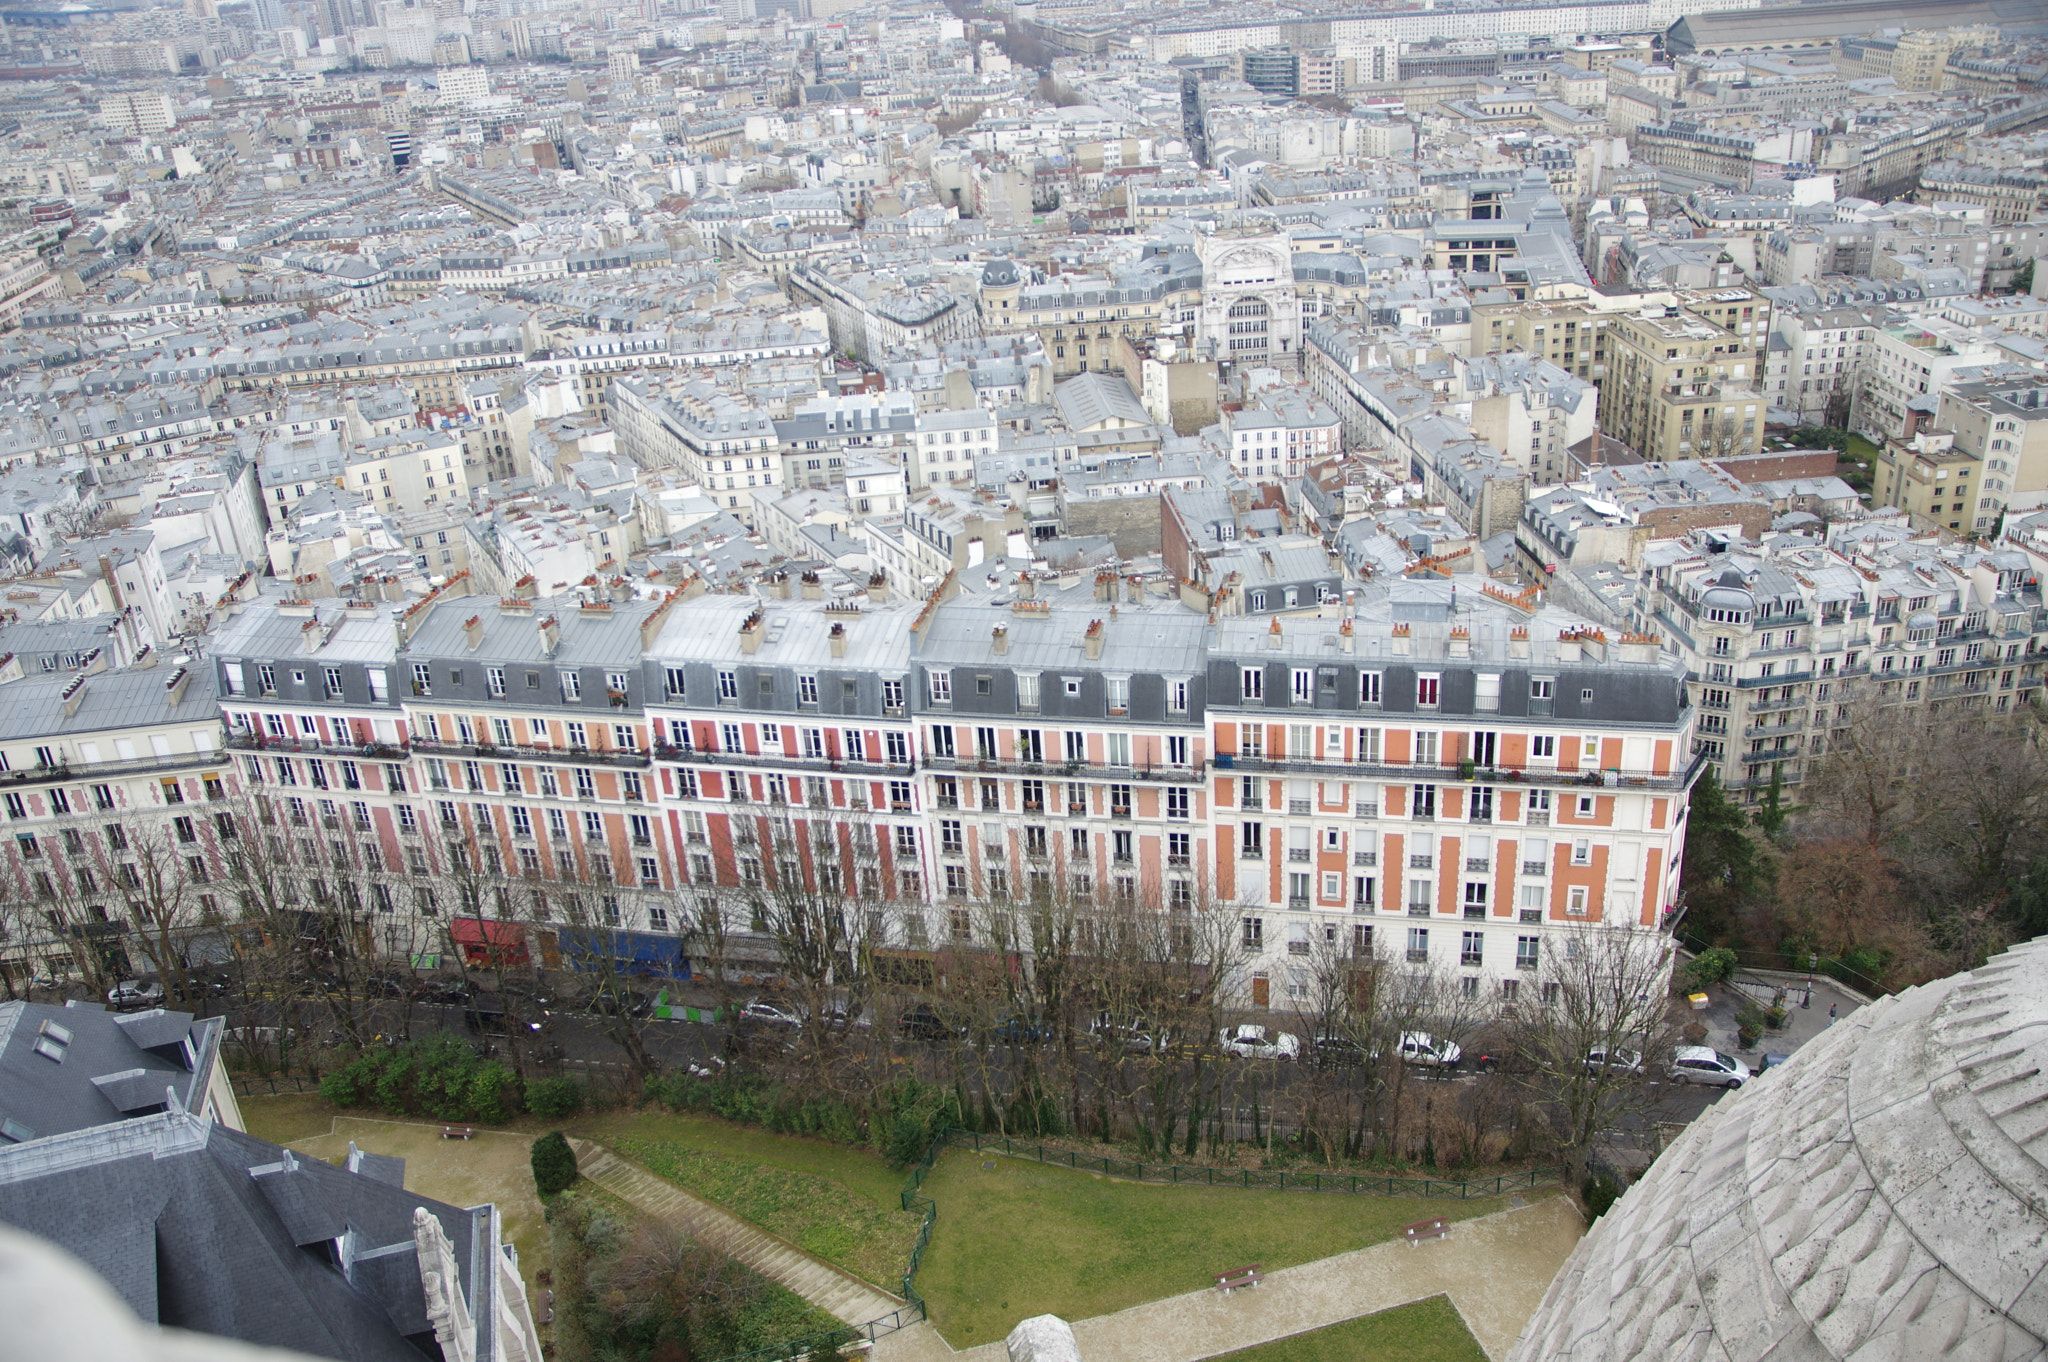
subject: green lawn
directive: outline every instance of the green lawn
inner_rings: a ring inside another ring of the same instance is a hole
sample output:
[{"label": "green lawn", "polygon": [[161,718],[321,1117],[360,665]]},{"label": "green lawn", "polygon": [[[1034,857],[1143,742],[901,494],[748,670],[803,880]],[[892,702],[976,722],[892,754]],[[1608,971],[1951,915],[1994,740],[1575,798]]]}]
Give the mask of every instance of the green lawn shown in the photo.
[{"label": "green lawn", "polygon": [[1214,1271],[1255,1261],[1271,1271],[1391,1240],[1405,1224],[1434,1215],[1463,1220],[1502,1209],[1501,1199],[1458,1201],[1144,1185],[955,1149],[943,1155],[924,1190],[939,1206],[934,1235],[917,1284],[942,1335],[957,1350],[1000,1339],[1020,1319],[1050,1311],[1072,1321],[1199,1289]]},{"label": "green lawn", "polygon": [[636,1133],[615,1132],[608,1137],[610,1147],[662,1176],[892,1293],[900,1291],[902,1275],[922,1217],[901,1209],[898,1193],[904,1177],[870,1154],[819,1142],[770,1135],[699,1118],[650,1116],[630,1124]]},{"label": "green lawn", "polygon": [[1222,1356],[1214,1362],[1485,1362],[1485,1355],[1447,1297],[1438,1296]]}]

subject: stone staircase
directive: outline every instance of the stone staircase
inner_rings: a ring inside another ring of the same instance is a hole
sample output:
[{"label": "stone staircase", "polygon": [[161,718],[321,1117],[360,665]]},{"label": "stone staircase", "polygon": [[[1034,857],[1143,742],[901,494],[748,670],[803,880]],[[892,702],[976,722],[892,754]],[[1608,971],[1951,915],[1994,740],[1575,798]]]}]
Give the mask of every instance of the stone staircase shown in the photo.
[{"label": "stone staircase", "polygon": [[581,1175],[638,1209],[683,1228],[695,1239],[743,1263],[850,1325],[862,1324],[888,1316],[905,1302],[840,1269],[595,1143],[572,1138]]}]

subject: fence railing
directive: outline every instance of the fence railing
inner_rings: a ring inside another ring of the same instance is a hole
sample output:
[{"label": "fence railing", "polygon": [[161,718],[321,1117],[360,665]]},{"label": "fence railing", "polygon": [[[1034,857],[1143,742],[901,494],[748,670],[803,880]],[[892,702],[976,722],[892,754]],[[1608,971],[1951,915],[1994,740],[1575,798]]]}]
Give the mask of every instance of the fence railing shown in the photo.
[{"label": "fence railing", "polygon": [[1391,1196],[1408,1196],[1465,1199],[1496,1196],[1562,1181],[1566,1171],[1563,1167],[1546,1167],[1484,1179],[1446,1179],[1278,1170],[1225,1169],[1174,1164],[1154,1164],[1015,1141],[1008,1137],[949,1130],[943,1138],[953,1147],[996,1150],[1010,1156],[1137,1181],[1180,1185]]},{"label": "fence railing", "polygon": [[320,1079],[314,1076],[288,1075],[270,1076],[237,1076],[233,1080],[237,1094],[241,1096],[268,1095],[278,1095],[284,1093],[318,1092]]},{"label": "fence railing", "polygon": [[937,1204],[921,1190],[939,1155],[947,1148],[1000,1152],[1008,1156],[1144,1182],[1180,1185],[1370,1195],[1433,1197],[1457,1199],[1497,1196],[1563,1181],[1564,1167],[1539,1168],[1487,1179],[1443,1179],[1343,1174],[1219,1169],[1202,1166],[1145,1163],[1022,1142],[1007,1137],[947,1128],[936,1134],[912,1168],[900,1195],[901,1209],[921,1212],[921,1223],[903,1275],[901,1295],[908,1304],[880,1319],[722,1358],[716,1362],[780,1362],[823,1354],[859,1341],[871,1342],[927,1318],[926,1303],[914,1285],[936,1221]]}]

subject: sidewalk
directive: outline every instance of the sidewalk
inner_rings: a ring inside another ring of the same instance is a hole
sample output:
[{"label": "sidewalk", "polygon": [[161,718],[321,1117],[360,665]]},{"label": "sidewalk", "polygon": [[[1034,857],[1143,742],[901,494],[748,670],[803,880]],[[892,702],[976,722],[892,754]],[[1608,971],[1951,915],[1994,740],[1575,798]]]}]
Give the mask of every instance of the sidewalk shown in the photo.
[{"label": "sidewalk", "polygon": [[[1416,1246],[1394,1241],[1268,1274],[1260,1287],[1225,1294],[1205,1289],[1073,1323],[1083,1362],[1193,1362],[1446,1293],[1492,1362],[1502,1362],[1586,1228],[1574,1205],[1563,1196],[1549,1196],[1535,1204],[1456,1224],[1448,1237]],[[875,1343],[870,1362],[1006,1362],[1001,1341],[956,1354],[929,1322],[883,1338]]]},{"label": "sidewalk", "polygon": [[[1864,1005],[1861,999],[1822,975],[1813,979],[1810,1007],[1800,1006],[1806,995],[1803,982],[1759,976],[1750,970],[1739,970],[1733,982],[1709,986],[1710,1006],[1704,1011],[1692,1012],[1682,995],[1673,1001],[1682,1021],[1697,1021],[1707,1026],[1709,1033],[1705,1044],[1740,1059],[1754,1070],[1761,1067],[1764,1054],[1791,1054],[1829,1025],[1829,1007],[1834,1006],[1840,1019]],[[1753,1050],[1738,1050],[1737,1011],[1745,996],[1754,996],[1760,1006],[1768,1006],[1775,986],[1787,988],[1788,1019],[1783,1031],[1766,1031]],[[1735,985],[1749,980],[1746,989]]]},{"label": "sidewalk", "polygon": [[744,1264],[848,1324],[863,1324],[889,1315],[905,1303],[781,1239],[590,1141],[571,1139],[581,1175],[643,1211],[681,1226],[693,1237]]}]

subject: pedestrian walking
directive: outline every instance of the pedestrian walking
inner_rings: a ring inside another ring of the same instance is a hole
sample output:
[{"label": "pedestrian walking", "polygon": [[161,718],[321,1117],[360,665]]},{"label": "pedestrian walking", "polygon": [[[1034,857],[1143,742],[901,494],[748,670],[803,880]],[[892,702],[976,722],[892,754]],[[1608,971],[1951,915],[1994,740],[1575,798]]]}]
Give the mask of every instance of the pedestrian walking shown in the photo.
[{"label": "pedestrian walking", "polygon": [[1837,1018],[1838,1004],[1831,1004],[1826,1025],[1831,1027]]}]

